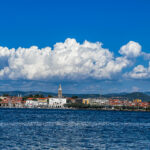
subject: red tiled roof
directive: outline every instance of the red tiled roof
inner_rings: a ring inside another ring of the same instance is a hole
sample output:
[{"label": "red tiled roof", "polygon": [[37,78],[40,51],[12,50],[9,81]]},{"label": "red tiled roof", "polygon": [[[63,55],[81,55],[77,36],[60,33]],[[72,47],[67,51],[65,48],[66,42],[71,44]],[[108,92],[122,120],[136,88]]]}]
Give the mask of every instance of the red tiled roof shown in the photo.
[{"label": "red tiled roof", "polygon": [[29,98],[26,100],[32,100],[36,98],[34,98]]}]

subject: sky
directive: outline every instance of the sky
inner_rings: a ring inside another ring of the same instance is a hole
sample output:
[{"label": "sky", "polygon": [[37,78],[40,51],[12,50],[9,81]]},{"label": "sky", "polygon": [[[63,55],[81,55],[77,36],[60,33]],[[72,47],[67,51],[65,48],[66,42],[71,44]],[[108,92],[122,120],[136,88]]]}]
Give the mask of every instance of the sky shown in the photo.
[{"label": "sky", "polygon": [[20,0],[6,0],[4,1],[0,1],[0,91],[12,91],[16,90],[25,91],[37,91],[56,92],[60,83],[62,84],[63,92],[66,93],[98,93],[102,94],[109,93],[132,92],[141,91],[141,92],[150,91],[150,46],[149,42],[150,36],[150,0],[90,0]]}]

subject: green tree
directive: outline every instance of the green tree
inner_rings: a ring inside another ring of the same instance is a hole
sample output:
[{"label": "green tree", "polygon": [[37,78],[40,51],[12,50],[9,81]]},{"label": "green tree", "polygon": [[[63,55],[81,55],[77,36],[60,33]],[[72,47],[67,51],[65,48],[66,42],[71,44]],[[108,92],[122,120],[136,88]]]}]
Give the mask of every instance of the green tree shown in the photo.
[{"label": "green tree", "polygon": [[28,97],[32,98],[33,96],[31,93]]},{"label": "green tree", "polygon": [[38,100],[35,98],[31,100],[36,101]]},{"label": "green tree", "polygon": [[73,100],[74,99],[78,98],[78,96],[72,96]]},{"label": "green tree", "polygon": [[49,94],[48,97],[51,98],[53,96]]},{"label": "green tree", "polygon": [[37,94],[32,97],[36,98],[44,98],[44,95],[40,94]]},{"label": "green tree", "polygon": [[2,95],[5,97],[10,95],[6,93]]}]

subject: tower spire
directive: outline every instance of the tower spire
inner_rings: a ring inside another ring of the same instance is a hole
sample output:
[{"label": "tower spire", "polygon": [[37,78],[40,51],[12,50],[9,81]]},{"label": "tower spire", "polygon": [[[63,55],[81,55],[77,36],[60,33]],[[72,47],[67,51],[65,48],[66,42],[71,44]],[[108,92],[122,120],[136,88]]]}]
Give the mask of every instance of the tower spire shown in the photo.
[{"label": "tower spire", "polygon": [[60,83],[58,90],[58,98],[62,98],[62,90],[61,85]]}]

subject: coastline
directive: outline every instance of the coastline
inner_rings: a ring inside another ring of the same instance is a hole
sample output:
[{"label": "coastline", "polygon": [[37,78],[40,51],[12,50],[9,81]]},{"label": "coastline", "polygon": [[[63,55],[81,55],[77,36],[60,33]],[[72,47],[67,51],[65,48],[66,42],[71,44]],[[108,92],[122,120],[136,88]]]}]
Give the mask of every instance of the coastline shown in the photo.
[{"label": "coastline", "polygon": [[66,107],[62,108],[47,108],[49,107],[45,108],[41,108],[35,107],[36,108],[22,107],[23,108],[19,107],[21,108],[17,107],[11,107],[13,108],[5,107],[0,107],[0,109],[33,109],[37,110],[37,109],[52,110],[88,110],[103,111],[117,111],[132,112],[150,112],[150,110],[142,109],[136,109],[132,110],[126,109],[107,109],[93,108],[64,108]]}]

